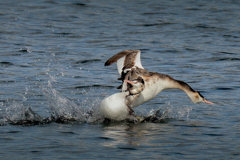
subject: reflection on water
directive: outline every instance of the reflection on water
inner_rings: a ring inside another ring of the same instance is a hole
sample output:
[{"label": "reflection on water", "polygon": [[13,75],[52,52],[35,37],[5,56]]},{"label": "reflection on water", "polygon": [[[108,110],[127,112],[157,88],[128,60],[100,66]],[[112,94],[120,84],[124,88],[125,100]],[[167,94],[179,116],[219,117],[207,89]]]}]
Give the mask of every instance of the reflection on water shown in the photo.
[{"label": "reflection on water", "polygon": [[[143,123],[145,124],[140,124],[136,125],[132,124],[114,124],[104,125],[103,128],[102,134],[105,138],[106,137],[110,139],[104,143],[101,144],[104,146],[114,148],[121,148],[136,149],[141,145],[146,145],[153,146],[157,145],[153,141],[154,140],[158,141],[155,138],[156,133],[158,135],[167,130],[164,130],[164,124],[158,125],[160,124],[147,123]],[[157,144],[160,146],[161,146],[161,144]]]},{"label": "reflection on water", "polygon": [[[205,150],[207,145],[212,150],[207,150],[208,154],[216,154],[216,156],[222,152],[228,152],[233,155],[236,153],[236,149],[231,149],[226,146],[228,145],[219,145],[223,142],[227,142],[226,135],[221,133],[217,133],[220,129],[207,124],[196,122],[188,122],[180,121],[176,124],[170,123],[171,124],[165,123],[160,124],[158,123],[145,123],[136,125],[130,124],[112,124],[103,126],[102,135],[105,140],[106,141],[100,144],[106,147],[127,150],[140,150],[144,148],[148,151],[154,151],[154,148],[158,148],[159,153],[156,153],[156,157],[161,154],[162,158],[169,154],[172,157],[176,156],[175,154],[183,155],[187,158],[195,157],[196,156],[207,157],[207,155],[202,155],[201,152],[196,152],[196,150],[202,151]],[[211,138],[219,141],[216,143],[211,143]],[[139,153],[139,155],[146,155],[143,153]]]}]

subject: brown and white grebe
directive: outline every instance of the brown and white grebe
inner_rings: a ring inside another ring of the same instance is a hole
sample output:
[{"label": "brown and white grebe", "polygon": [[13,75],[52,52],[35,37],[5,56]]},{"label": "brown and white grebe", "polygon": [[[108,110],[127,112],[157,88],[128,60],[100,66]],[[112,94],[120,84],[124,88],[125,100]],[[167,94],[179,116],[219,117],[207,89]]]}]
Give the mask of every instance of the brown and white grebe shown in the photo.
[{"label": "brown and white grebe", "polygon": [[106,61],[105,66],[108,66],[116,62],[117,62],[117,66],[120,76],[119,80],[122,80],[122,85],[118,87],[122,92],[113,95],[106,98],[102,101],[100,106],[100,110],[104,117],[111,119],[118,120],[122,120],[128,118],[133,112],[132,108],[140,105],[152,99],[158,95],[162,91],[166,89],[179,89],[185,92],[190,99],[194,103],[200,103],[205,102],[203,103],[214,104],[211,102],[206,100],[199,92],[194,90],[186,83],[182,81],[174,79],[168,75],[163,74],[155,72],[149,72],[143,68],[140,58],[140,54],[141,54],[140,50],[126,50],[116,54]]}]

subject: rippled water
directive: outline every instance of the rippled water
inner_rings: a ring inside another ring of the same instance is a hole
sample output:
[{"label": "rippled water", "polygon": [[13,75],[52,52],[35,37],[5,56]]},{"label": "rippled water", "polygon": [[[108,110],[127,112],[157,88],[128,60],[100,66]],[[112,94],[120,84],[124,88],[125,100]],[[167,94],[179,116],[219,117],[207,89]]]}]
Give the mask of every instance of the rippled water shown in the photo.
[{"label": "rippled water", "polygon": [[[208,1],[204,0],[200,1],[189,0],[183,1],[174,0],[152,1],[94,1],[90,0],[76,1],[60,1],[52,0],[30,1],[19,1],[9,0],[0,2],[0,84],[1,88],[0,93],[0,159],[7,159],[118,159],[122,158],[133,159],[240,159],[240,117],[239,101],[240,89],[240,2],[232,0]],[[119,84],[116,66],[104,67],[104,62],[113,55],[125,49],[140,49],[142,53],[142,65],[148,70],[166,74],[189,83],[194,89],[198,90],[210,101],[215,105],[201,104],[192,104],[183,91],[170,90],[160,93],[158,97],[134,109],[137,116],[149,116],[159,112],[162,119],[153,123],[148,122],[137,124],[125,122],[113,123],[92,123],[99,118],[98,107],[101,101],[105,97],[118,92],[116,88]],[[55,116],[63,116],[76,120],[68,122],[51,122]],[[33,125],[19,125],[18,122],[39,122],[49,120],[47,124]]]}]

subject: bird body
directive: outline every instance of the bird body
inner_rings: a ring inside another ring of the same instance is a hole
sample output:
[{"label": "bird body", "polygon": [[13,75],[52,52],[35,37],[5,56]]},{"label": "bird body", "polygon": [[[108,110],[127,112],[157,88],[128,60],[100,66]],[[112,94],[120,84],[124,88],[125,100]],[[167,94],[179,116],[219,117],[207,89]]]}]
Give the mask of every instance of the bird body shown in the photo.
[{"label": "bird body", "polygon": [[108,97],[101,101],[100,108],[100,112],[105,118],[109,118],[110,119],[119,121],[122,120],[127,119],[129,115],[129,111],[130,111],[127,105],[126,104],[125,99],[128,94],[129,96],[129,92],[119,92],[121,93],[116,93]]},{"label": "bird body", "polygon": [[142,81],[142,79],[136,79],[138,80],[130,81],[126,80],[126,83],[128,83],[128,89],[127,91],[114,94],[108,97],[103,100],[102,101],[100,105],[100,111],[104,117],[110,119],[119,121],[122,120],[129,118],[132,114],[134,112],[129,104],[128,105],[130,98],[132,102],[132,100],[137,99],[140,94],[144,89],[144,85]]},{"label": "bird body", "polygon": [[[118,80],[122,80],[122,84],[119,88],[120,88],[122,92],[113,95],[103,100],[101,104],[102,110],[103,115],[108,118],[122,119],[122,118],[127,117],[127,110],[133,112],[131,109],[144,103],[152,99],[158,95],[162,91],[166,89],[179,89],[185,92],[190,99],[194,103],[199,103],[204,102],[210,104],[214,104],[208,101],[198,92],[194,90],[186,83],[182,81],[173,79],[171,76],[155,72],[149,72],[143,68],[140,59],[140,50],[125,50],[111,57],[105,64],[105,66],[111,65],[113,63],[117,62],[118,71],[121,77]],[[121,118],[115,118],[120,116]],[[136,81],[138,83],[133,83]],[[103,107],[105,105],[108,107]],[[118,104],[115,103],[118,102]]]}]

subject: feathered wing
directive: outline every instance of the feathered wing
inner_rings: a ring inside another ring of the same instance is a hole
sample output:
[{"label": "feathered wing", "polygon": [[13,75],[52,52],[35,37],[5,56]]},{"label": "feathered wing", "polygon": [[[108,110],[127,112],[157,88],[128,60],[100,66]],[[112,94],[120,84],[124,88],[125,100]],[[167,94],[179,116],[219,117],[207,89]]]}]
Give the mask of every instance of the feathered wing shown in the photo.
[{"label": "feathered wing", "polygon": [[127,80],[129,75],[128,73],[132,68],[136,68],[136,67],[144,69],[141,63],[141,59],[140,57],[141,51],[139,50],[125,50],[123,51],[118,53],[113,56],[108,60],[105,62],[105,66],[108,66],[116,62],[117,62],[117,66],[119,74],[120,74],[121,78],[118,79],[121,80],[122,80],[122,85],[117,88],[119,89],[123,90],[121,91],[123,92],[127,90],[127,82],[124,81],[126,78]]},{"label": "feathered wing", "polygon": [[140,56],[141,52],[140,50],[125,50],[123,51],[118,53],[113,56],[108,60],[106,61],[105,66],[108,66],[116,62],[117,62],[117,66],[119,74],[122,76],[122,72],[126,73],[126,72],[132,68],[136,67],[141,68],[143,69],[143,65],[142,67]]}]

